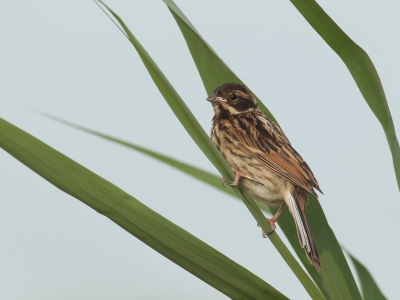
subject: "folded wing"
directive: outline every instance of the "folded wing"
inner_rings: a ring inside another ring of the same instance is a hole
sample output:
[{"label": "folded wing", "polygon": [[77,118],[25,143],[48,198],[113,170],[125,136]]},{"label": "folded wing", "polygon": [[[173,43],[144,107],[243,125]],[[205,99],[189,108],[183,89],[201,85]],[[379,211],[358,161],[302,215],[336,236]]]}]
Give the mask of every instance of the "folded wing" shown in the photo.
[{"label": "folded wing", "polygon": [[[230,130],[230,134],[235,144],[241,149],[262,163],[269,170],[279,176],[317,196],[313,188],[315,188],[322,193],[318,183],[308,165],[291,145],[289,141],[280,129],[260,112],[255,119],[247,120],[245,115],[242,120],[239,119],[239,123],[237,129],[233,126]],[[240,130],[239,128],[241,121],[255,127],[252,136],[248,136],[246,131]]]}]

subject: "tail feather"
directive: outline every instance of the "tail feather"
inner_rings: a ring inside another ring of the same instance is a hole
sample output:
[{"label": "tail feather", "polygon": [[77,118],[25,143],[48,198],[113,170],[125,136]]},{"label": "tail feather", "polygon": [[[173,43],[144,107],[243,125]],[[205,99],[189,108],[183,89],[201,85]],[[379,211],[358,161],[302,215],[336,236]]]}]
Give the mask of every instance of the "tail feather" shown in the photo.
[{"label": "tail feather", "polygon": [[[319,272],[321,270],[321,266],[320,261],[318,250],[314,241],[313,237],[305,212],[304,206],[301,208],[299,202],[293,197],[292,193],[288,193],[288,197],[285,201],[294,219],[295,223],[300,244],[305,251],[310,261],[316,268]],[[307,195],[304,196],[307,197]]]}]

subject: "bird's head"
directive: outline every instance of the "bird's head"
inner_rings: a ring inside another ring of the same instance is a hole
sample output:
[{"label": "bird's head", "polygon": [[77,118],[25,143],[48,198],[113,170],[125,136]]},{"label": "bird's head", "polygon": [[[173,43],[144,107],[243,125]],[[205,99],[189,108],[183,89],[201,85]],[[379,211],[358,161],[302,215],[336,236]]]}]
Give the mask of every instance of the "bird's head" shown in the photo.
[{"label": "bird's head", "polygon": [[207,98],[207,101],[211,102],[216,104],[214,108],[216,117],[222,118],[226,118],[230,116],[250,111],[257,109],[258,105],[253,94],[242,84],[236,83],[227,83],[215,89],[214,93]]}]

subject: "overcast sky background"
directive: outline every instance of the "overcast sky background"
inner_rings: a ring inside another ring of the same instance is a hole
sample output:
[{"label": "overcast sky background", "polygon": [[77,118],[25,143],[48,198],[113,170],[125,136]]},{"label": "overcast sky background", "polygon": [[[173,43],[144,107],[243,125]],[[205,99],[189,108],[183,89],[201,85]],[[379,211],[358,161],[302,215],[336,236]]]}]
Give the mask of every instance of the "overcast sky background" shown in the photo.
[{"label": "overcast sky background", "polygon": [[[28,106],[96,130],[130,141],[216,173],[214,169],[184,130],[158,92],[133,47],[97,6],[91,1],[25,1],[2,1],[0,13],[0,117],[28,132],[121,188],[148,206],[250,270],[292,299],[309,299],[308,295],[269,241],[261,237],[261,231],[243,204],[169,167],[128,149],[67,127],[14,105]],[[317,178],[324,193],[320,201],[329,222],[340,242],[370,270],[385,295],[390,299],[399,299],[400,242],[398,237],[400,201],[389,149],[381,126],[365,102],[344,64],[311,27],[289,1],[209,1],[177,1],[177,4],[207,41],[227,64],[257,95],[274,114],[294,146],[307,161]],[[107,219],[47,182],[5,152],[0,150],[0,299],[227,299],[224,295],[166,259]],[[120,15],[175,87],[208,133],[213,113],[203,86],[180,31],[163,1],[109,1],[108,4]],[[344,31],[369,54],[381,78],[396,127],[400,133],[400,83],[399,1],[325,1],[318,2]]]}]

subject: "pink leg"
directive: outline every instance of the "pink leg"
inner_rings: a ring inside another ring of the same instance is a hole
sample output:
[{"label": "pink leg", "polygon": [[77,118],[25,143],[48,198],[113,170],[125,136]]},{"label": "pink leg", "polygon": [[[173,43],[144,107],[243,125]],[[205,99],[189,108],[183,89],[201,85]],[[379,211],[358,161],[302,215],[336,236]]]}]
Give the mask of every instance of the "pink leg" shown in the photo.
[{"label": "pink leg", "polygon": [[271,231],[267,233],[263,231],[262,230],[262,235],[265,239],[267,235],[268,235],[275,231],[276,227],[276,224],[275,224],[279,216],[282,212],[286,205],[285,203],[281,205],[278,210],[272,218],[270,219],[267,218],[267,220],[271,226]]},{"label": "pink leg", "polygon": [[[247,175],[236,169],[232,169],[232,170],[235,174],[235,180],[231,183],[227,183],[231,186],[238,186],[239,184],[240,178],[246,178],[255,181],[255,180],[247,176]],[[225,178],[222,179],[222,184],[224,185],[226,182]]]}]

